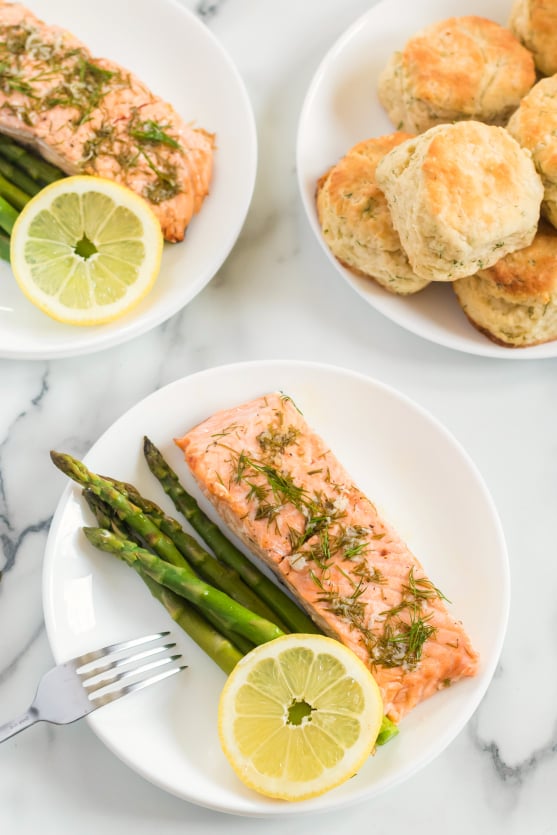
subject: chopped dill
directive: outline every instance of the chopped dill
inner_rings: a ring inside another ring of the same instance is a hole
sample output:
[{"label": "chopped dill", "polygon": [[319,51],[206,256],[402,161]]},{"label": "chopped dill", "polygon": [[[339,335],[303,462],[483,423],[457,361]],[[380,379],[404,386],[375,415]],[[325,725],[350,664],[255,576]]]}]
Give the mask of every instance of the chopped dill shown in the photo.
[{"label": "chopped dill", "polygon": [[299,430],[290,425],[286,431],[281,431],[277,428],[273,426],[269,426],[257,436],[257,441],[262,450],[273,455],[281,454],[285,452],[286,448],[295,442],[299,435]]},{"label": "chopped dill", "polygon": [[169,135],[166,131],[172,125],[161,125],[153,120],[141,121],[135,117],[130,123],[128,130],[129,134],[140,143],[157,144],[162,144],[175,149],[181,149],[179,142]]},{"label": "chopped dill", "polygon": [[417,600],[426,600],[435,598],[444,600],[450,603],[449,599],[426,577],[414,578],[414,567],[412,567],[409,572],[407,585],[403,585],[403,591]]}]

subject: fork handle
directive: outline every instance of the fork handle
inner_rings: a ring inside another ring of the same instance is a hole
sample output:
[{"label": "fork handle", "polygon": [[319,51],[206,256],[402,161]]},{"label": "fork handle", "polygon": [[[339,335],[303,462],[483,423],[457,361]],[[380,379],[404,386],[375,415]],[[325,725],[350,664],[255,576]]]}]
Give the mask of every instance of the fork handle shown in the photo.
[{"label": "fork handle", "polygon": [[0,743],[8,739],[36,722],[40,719],[39,713],[35,707],[31,706],[26,712],[16,719],[10,721],[0,726]]}]

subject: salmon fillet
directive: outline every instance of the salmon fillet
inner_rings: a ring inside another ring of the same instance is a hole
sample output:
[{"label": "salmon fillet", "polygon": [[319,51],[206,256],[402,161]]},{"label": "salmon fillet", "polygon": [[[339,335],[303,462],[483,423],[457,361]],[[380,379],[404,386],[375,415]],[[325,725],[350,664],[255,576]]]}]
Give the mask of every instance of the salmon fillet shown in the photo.
[{"label": "salmon fillet", "polygon": [[0,131],[33,148],[68,174],[87,174],[115,180],[141,195],[149,204],[159,220],[165,240],[174,242],[182,240],[193,215],[199,211],[208,192],[212,174],[214,136],[204,130],[187,125],[171,105],[154,94],[134,75],[111,60],[93,57],[85,45],[63,28],[47,25],[21,4],[0,2]]},{"label": "salmon fillet", "polygon": [[461,624],[448,613],[442,593],[428,580],[418,559],[355,484],[323,440],[311,430],[291,399],[273,392],[239,407],[219,412],[175,440],[200,487],[234,533],[272,569],[324,632],[346,644],[372,669],[381,690],[386,714],[396,722],[419,702],[465,676],[473,676],[478,670],[478,656]]}]

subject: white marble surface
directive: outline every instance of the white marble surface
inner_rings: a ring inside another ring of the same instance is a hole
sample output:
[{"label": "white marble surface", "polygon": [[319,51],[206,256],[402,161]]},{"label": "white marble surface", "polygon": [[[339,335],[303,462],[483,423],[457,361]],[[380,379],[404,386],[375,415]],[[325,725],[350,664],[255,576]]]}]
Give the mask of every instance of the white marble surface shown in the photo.
[{"label": "white marble surface", "polygon": [[[548,835],[557,831],[557,577],[555,509],[557,486],[555,418],[557,411],[556,360],[509,362],[455,353],[412,336],[370,309],[338,278],[311,234],[297,193],[294,150],[296,126],[304,92],[324,52],[349,23],[369,8],[369,0],[307,0],[303,3],[248,0],[185,0],[185,5],[203,17],[236,62],[251,95],[258,128],[260,159],[254,201],[241,237],[221,271],[189,306],[162,326],[125,345],[90,356],[45,362],[0,361],[0,534],[2,542],[0,597],[0,722],[16,715],[31,700],[37,677],[52,664],[41,608],[41,567],[48,526],[61,491],[61,482],[47,455],[51,447],[81,455],[119,415],[155,389],[191,372],[231,361],[273,358],[317,360],[352,368],[395,386],[438,417],[467,449],[483,475],[498,507],[509,546],[513,589],[509,627],[498,671],[479,709],[463,732],[437,760],[405,783],[373,801],[336,813],[292,820],[302,835],[317,826],[324,835],[348,829],[435,835],[469,833]],[[151,786],[112,756],[83,722],[65,727],[38,725],[7,742],[0,748],[0,831],[6,835],[122,833],[279,833],[285,827],[282,821],[233,818],[190,805]]]}]

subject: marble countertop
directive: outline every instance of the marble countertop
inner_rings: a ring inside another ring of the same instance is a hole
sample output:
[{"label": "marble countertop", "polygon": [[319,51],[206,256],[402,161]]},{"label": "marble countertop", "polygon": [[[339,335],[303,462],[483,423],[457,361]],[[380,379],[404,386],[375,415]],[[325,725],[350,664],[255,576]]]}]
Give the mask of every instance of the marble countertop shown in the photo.
[{"label": "marble countertop", "polygon": [[[512,362],[470,355],[442,348],[405,331],[363,303],[327,262],[304,217],[295,176],[295,134],[304,93],[322,56],[344,29],[370,6],[369,0],[309,0],[297,4],[234,0],[183,0],[215,33],[239,68],[253,103],[259,138],[259,168],[252,205],[238,242],[220,272],[188,306],[164,324],[126,344],[87,356],[49,361],[0,360],[0,534],[2,542],[0,597],[0,723],[15,716],[30,702],[38,677],[52,665],[41,605],[42,560],[49,525],[61,491],[61,480],[49,461],[48,450],[57,447],[82,456],[115,419],[149,393],[182,376],[223,363],[257,359],[304,359],[355,369],[399,389],[439,419],[468,451],[484,478],[499,511],[508,544],[512,579],[512,601],[507,637],[494,679],[471,721],[440,757],[406,782],[370,801],[336,813],[292,819],[302,835],[318,825],[323,835],[342,829],[460,835],[471,831],[493,835],[548,835],[557,829],[557,653],[556,465],[557,360]],[[38,725],[8,741],[0,748],[0,830],[7,835],[122,833],[273,833],[283,832],[284,821],[230,817],[188,804],[152,786],[114,757],[83,722],[65,727]]]}]

